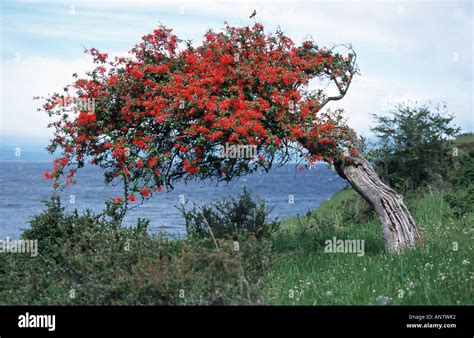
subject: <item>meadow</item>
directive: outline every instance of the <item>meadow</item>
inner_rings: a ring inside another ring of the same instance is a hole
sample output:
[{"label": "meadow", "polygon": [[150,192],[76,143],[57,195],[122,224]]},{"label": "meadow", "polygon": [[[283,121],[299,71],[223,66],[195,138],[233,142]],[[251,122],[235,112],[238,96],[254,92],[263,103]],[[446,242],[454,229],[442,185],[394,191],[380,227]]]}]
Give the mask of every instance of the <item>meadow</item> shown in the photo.
[{"label": "meadow", "polygon": [[[339,193],[331,200],[323,204],[314,214],[285,220],[279,232],[274,237],[273,250],[279,257],[271,268],[267,277],[269,282],[269,303],[281,305],[409,305],[472,304],[474,300],[474,278],[472,266],[473,255],[472,242],[474,219],[472,213],[459,218],[453,216],[450,207],[443,199],[444,192],[415,199],[409,202],[414,218],[422,230],[424,237],[424,243],[415,249],[407,250],[399,255],[388,254],[385,250],[379,222],[374,218],[365,222],[357,222],[357,217],[353,217],[354,221],[347,225],[337,224],[348,210],[342,208],[346,202],[359,197],[351,188]],[[362,258],[353,253],[325,253],[324,242],[334,236],[341,239],[365,239],[365,254]]]}]

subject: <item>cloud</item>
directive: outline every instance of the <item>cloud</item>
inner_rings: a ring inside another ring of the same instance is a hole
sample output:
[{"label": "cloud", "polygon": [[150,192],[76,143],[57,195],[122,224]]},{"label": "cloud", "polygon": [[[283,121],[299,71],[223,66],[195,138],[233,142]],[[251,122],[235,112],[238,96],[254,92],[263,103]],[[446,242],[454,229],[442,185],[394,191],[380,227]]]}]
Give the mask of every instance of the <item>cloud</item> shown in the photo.
[{"label": "cloud", "polygon": [[29,139],[36,138],[47,141],[50,132],[47,128],[47,124],[51,121],[45,112],[38,112],[39,101],[33,100],[33,96],[46,96],[72,82],[72,73],[84,74],[91,66],[90,58],[84,57],[72,60],[65,60],[41,57],[29,57],[21,60],[7,60],[3,62],[1,78],[2,83],[1,122],[0,128],[2,137],[21,139],[22,136]]},{"label": "cloud", "polygon": [[360,76],[355,78],[345,98],[332,104],[331,108],[344,108],[348,119],[348,124],[358,132],[367,136],[372,134],[370,128],[374,126],[374,121],[371,114],[382,115],[387,115],[398,103],[419,104],[433,104],[446,102],[448,107],[448,112],[455,115],[454,124],[461,126],[463,131],[474,131],[472,107],[472,96],[469,90],[465,91],[460,91],[454,86],[447,86],[438,88],[434,88],[430,86],[420,86],[415,83],[410,83],[387,77],[373,76]]},{"label": "cloud", "polygon": [[[362,75],[356,77],[345,99],[331,103],[331,108],[342,107],[347,111],[349,122],[359,133],[370,134],[370,113],[387,113],[387,102],[404,100],[421,101],[445,101],[457,117],[456,122],[466,130],[473,130],[472,91],[472,3],[460,1],[447,2],[345,1],[303,1],[292,3],[281,1],[237,1],[202,1],[141,1],[137,2],[121,1],[110,3],[89,1],[74,1],[75,13],[71,17],[69,4],[52,2],[45,6],[43,2],[30,1],[8,6],[2,17],[3,54],[9,57],[2,60],[2,109],[0,130],[4,136],[33,137],[48,138],[50,131],[45,128],[49,120],[44,113],[36,112],[38,101],[31,101],[32,97],[60,89],[72,80],[70,74],[84,72],[91,64],[87,56],[77,58],[75,54],[81,50],[80,44],[97,47],[101,50],[127,52],[144,35],[161,23],[173,28],[178,37],[199,41],[208,28],[220,29],[225,19],[234,25],[248,25],[254,23],[248,17],[253,9],[257,10],[256,21],[264,23],[267,31],[273,31],[278,26],[298,43],[310,34],[320,45],[351,42],[357,52]],[[24,58],[20,63],[15,63],[13,57],[18,50]]]}]

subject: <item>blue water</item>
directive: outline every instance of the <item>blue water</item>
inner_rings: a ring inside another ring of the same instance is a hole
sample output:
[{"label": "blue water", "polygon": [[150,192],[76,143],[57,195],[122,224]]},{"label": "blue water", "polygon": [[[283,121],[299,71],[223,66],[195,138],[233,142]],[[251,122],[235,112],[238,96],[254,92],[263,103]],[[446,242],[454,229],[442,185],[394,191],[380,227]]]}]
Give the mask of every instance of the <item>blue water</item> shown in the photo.
[{"label": "blue water", "polygon": [[[319,205],[348,184],[324,164],[318,164],[310,170],[299,171],[295,165],[289,164],[266,173],[255,173],[227,183],[205,182],[190,182],[186,184],[177,184],[172,192],[164,191],[129,212],[124,221],[125,225],[133,225],[138,217],[150,219],[150,231],[161,231],[173,235],[185,236],[184,222],[176,206],[180,204],[180,195],[184,195],[189,207],[194,202],[199,204],[217,201],[229,195],[236,196],[245,185],[254,193],[265,199],[268,206],[275,206],[270,216],[282,218],[303,214]],[[19,238],[21,232],[29,226],[29,221],[33,215],[40,213],[45,208],[41,201],[49,197],[52,190],[50,183],[43,178],[42,173],[51,168],[49,163],[0,163],[0,238]],[[62,202],[68,211],[76,208],[80,210],[89,209],[99,212],[103,209],[105,199],[123,195],[120,187],[107,186],[104,182],[101,170],[93,165],[82,169],[77,174],[78,184],[67,188],[62,194]]]}]

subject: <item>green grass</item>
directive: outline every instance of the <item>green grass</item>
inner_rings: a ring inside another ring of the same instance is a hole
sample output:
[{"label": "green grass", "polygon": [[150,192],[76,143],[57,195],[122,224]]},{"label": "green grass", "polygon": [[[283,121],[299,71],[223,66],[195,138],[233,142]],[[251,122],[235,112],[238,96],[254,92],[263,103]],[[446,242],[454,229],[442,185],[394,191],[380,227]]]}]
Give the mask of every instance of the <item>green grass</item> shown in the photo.
[{"label": "green grass", "polygon": [[465,148],[469,149],[473,149],[474,147],[474,133],[465,133],[456,137],[455,141],[454,139],[454,144],[459,147],[459,146]]},{"label": "green grass", "polygon": [[[315,214],[305,217],[286,219],[273,240],[273,264],[267,276],[269,287],[266,292],[269,304],[284,305],[358,305],[381,304],[425,305],[444,304],[473,304],[474,295],[473,290],[474,279],[472,267],[474,260],[472,246],[473,214],[460,220],[451,216],[449,207],[443,200],[442,194],[417,199],[410,207],[412,214],[424,235],[424,243],[415,249],[407,250],[399,255],[388,254],[385,250],[379,222],[376,218],[361,224],[347,224],[343,226],[325,226],[324,218],[337,217],[338,210],[345,200],[353,198],[356,194],[351,188],[337,193],[333,199],[322,204]],[[324,242],[333,237],[340,239],[363,239],[365,243],[365,256],[359,257],[352,253],[324,253]]]},{"label": "green grass", "polygon": [[[341,207],[343,207],[345,201],[357,197],[358,195],[356,191],[352,189],[343,189],[335,194],[330,200],[324,202],[320,205],[316,211],[316,215],[320,216],[321,218],[326,219],[332,218],[340,216],[341,211]],[[294,225],[294,219],[290,219],[286,220],[286,224]]]}]

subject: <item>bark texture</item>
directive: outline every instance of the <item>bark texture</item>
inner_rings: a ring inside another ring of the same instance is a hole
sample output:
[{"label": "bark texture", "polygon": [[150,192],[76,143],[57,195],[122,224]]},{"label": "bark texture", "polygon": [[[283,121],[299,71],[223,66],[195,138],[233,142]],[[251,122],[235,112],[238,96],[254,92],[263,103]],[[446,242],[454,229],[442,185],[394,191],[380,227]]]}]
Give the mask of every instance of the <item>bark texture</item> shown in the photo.
[{"label": "bark texture", "polygon": [[421,238],[420,233],[411,215],[405,205],[402,196],[397,194],[396,192],[382,181],[368,161],[359,154],[353,155],[347,153],[343,155],[341,162],[336,165],[336,169],[340,176],[346,179],[351,185],[369,204],[373,206],[381,223],[383,235],[387,249],[392,252],[399,253],[402,248],[414,246]]}]

